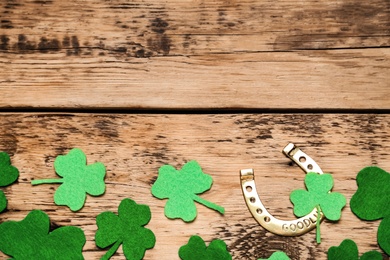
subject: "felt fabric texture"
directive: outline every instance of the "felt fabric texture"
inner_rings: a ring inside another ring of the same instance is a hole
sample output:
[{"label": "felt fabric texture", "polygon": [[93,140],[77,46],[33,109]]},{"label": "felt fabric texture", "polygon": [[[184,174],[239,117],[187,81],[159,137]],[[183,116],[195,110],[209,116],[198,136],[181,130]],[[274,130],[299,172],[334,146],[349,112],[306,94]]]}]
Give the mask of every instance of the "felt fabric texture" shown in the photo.
[{"label": "felt fabric texture", "polygon": [[62,183],[55,193],[54,198],[56,205],[66,205],[73,211],[79,211],[83,206],[86,199],[86,194],[89,194],[93,196],[98,196],[104,194],[105,190],[105,184],[104,180],[106,172],[105,166],[99,162],[93,164],[87,165],[86,157],[82,150],[77,148],[74,148],[66,155],[59,156],[55,159],[54,166],[57,175],[61,176],[61,179],[53,179],[35,180],[31,182],[34,185],[49,183]]},{"label": "felt fabric texture", "polygon": [[197,236],[191,236],[188,243],[179,249],[179,257],[183,260],[230,260],[233,258],[228,251],[226,245],[224,241],[218,239],[211,241],[208,247],[206,245],[204,241],[201,237]]},{"label": "felt fabric texture", "polygon": [[98,229],[95,236],[96,245],[101,248],[104,248],[113,245],[101,259],[110,259],[111,257],[117,250],[121,244],[126,259],[138,260],[143,258],[146,250],[154,247],[156,240],[154,233],[150,230],[144,227],[151,220],[151,212],[149,206],[137,204],[132,200],[127,198],[122,200],[118,208],[118,215],[115,214],[109,211],[99,214],[96,219]]},{"label": "felt fabric texture", "polygon": [[358,187],[350,202],[350,206],[353,213],[360,218],[364,220],[374,220],[383,219],[378,227],[377,238],[379,246],[390,256],[390,173],[389,173],[379,167],[371,166],[363,169],[359,172],[356,179]]},{"label": "felt fabric texture", "polygon": [[43,212],[39,210],[33,210],[21,221],[11,221],[3,222],[0,226],[0,232],[1,236],[0,243],[0,251],[16,259],[25,260],[23,259],[36,260],[54,260],[83,259],[82,250],[86,240],[84,233],[80,228],[70,226],[58,228],[51,232],[49,232],[50,226],[50,221],[48,216]]},{"label": "felt fabric texture", "polygon": [[371,251],[364,253],[359,259],[359,254],[357,245],[356,244],[353,240],[347,239],[345,239],[338,247],[336,246],[330,247],[327,254],[328,256],[328,260],[379,260],[383,260],[382,256],[379,252],[375,251]]},{"label": "felt fabric texture", "polygon": [[286,253],[279,251],[275,252],[268,258],[264,259],[257,259],[260,260],[268,260],[266,259],[271,260],[290,260],[290,259],[287,255]]},{"label": "felt fabric texture", "polygon": [[[10,158],[8,154],[4,152],[0,152],[0,187],[4,187],[9,185],[13,183],[18,179],[19,173],[19,172],[17,168],[11,165]],[[4,211],[6,209],[7,205],[7,200],[5,194],[0,189],[0,212]]]},{"label": "felt fabric texture", "polygon": [[224,214],[224,208],[201,198],[196,194],[200,194],[210,189],[213,181],[211,176],[203,172],[197,161],[190,161],[183,166],[181,170],[176,170],[172,165],[165,165],[159,168],[158,177],[151,190],[153,195],[154,196],[160,199],[168,199],[164,210],[165,216],[171,219],[180,218],[186,222],[191,222],[197,217],[197,210],[194,201],[195,201],[217,211],[222,214]]},{"label": "felt fabric texture", "polygon": [[330,192],[333,187],[333,178],[331,174],[319,174],[312,172],[306,173],[305,184],[307,191],[301,189],[293,191],[290,196],[290,200],[294,205],[294,213],[296,216],[301,217],[311,212],[315,208],[317,208],[318,215],[317,222],[317,242],[320,243],[320,236],[319,227],[320,223],[319,218],[321,211],[327,219],[334,221],[339,220],[341,216],[341,210],[346,204],[346,199],[344,195],[336,192]]}]

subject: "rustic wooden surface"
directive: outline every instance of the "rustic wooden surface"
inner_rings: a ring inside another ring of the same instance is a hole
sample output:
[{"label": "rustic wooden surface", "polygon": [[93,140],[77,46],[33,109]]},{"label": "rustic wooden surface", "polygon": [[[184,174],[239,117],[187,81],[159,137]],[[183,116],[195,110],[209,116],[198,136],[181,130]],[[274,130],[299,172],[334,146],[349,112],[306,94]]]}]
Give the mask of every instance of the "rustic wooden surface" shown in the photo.
[{"label": "rustic wooden surface", "polygon": [[92,0],[88,1],[30,0],[3,0],[0,4],[0,90],[3,97],[0,101],[0,108],[4,110],[12,108],[52,108],[147,109],[165,108],[196,109],[289,109],[293,108],[312,109],[390,109],[390,2],[386,0],[373,0],[368,2],[363,0],[295,1],[248,0],[244,1],[210,1]]},{"label": "rustic wooden surface", "polygon": [[[322,169],[333,174],[335,181],[334,191],[343,193],[349,200],[357,189],[355,179],[358,170],[369,165],[377,165],[385,169],[390,170],[390,115],[341,114],[337,115],[289,114],[165,115],[51,114],[0,114],[0,149],[9,153],[13,164],[20,169],[19,182],[4,189],[9,201],[8,211],[0,215],[0,221],[21,220],[31,209],[41,209],[48,213],[54,226],[73,225],[80,226],[85,232],[88,240],[84,252],[86,259],[96,259],[105,253],[94,245],[94,234],[96,230],[95,218],[100,212],[109,210],[116,212],[120,201],[127,197],[151,206],[152,220],[147,226],[155,232],[157,239],[155,248],[146,252],[145,259],[179,259],[177,253],[180,246],[186,243],[191,235],[198,234],[208,241],[217,238],[225,240],[234,259],[255,259],[269,256],[274,250],[283,250],[294,259],[326,259],[325,253],[330,246],[337,245],[345,238],[355,239],[360,251],[377,250],[376,233],[379,221],[370,222],[362,221],[352,214],[348,203],[344,210],[339,223],[323,222],[321,228],[323,242],[319,246],[315,242],[315,230],[300,237],[281,237],[265,231],[251,216],[245,204],[240,186],[239,169],[253,167],[260,196],[270,212],[281,218],[288,219],[293,218],[289,195],[292,190],[303,187],[304,173],[281,154],[281,150],[289,142],[294,142],[304,151],[316,160]],[[225,207],[227,213],[223,216],[201,205],[197,205],[199,215],[193,223],[185,223],[180,220],[170,220],[164,217],[163,208],[166,201],[155,199],[149,191],[157,176],[158,168],[167,163],[179,168],[186,162],[194,159],[198,161],[206,173],[211,174],[214,180],[213,188],[200,196]],[[53,162],[56,156],[67,153],[72,147],[79,147],[86,153],[89,164],[98,161],[105,163],[107,170],[107,191],[101,198],[88,196],[84,208],[75,214],[66,207],[54,205],[53,194],[58,185],[31,186],[30,180],[55,177]],[[113,259],[124,259],[121,248]]]}]

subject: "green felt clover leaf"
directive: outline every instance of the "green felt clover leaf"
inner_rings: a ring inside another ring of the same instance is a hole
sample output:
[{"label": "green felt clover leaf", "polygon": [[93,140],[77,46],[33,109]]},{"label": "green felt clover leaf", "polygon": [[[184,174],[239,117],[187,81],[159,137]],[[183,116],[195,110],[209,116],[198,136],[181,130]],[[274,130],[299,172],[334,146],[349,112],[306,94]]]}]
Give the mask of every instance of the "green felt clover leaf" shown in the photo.
[{"label": "green felt clover leaf", "polygon": [[51,232],[49,232],[50,228],[50,221],[48,216],[43,212],[39,210],[33,210],[21,221],[11,221],[3,222],[0,226],[0,232],[1,236],[0,243],[0,251],[14,258],[11,259],[48,260],[54,260],[83,259],[82,250],[86,240],[84,233],[80,228],[70,226],[58,228]]},{"label": "green felt clover leaf", "polygon": [[188,243],[179,249],[179,255],[182,260],[201,260],[199,259],[206,260],[230,260],[233,258],[228,251],[226,245],[224,241],[218,239],[211,241],[208,247],[206,245],[204,241],[201,237],[197,236],[191,236]]},{"label": "green felt clover leaf", "polygon": [[347,239],[346,238],[337,248],[336,246],[330,247],[327,254],[328,256],[328,260],[379,260],[383,260],[382,256],[379,252],[375,251],[370,251],[365,253],[359,258],[358,248],[356,244],[353,240]]},{"label": "green felt clover leaf", "polygon": [[194,201],[202,204],[223,214],[224,214],[224,208],[201,198],[196,195],[204,192],[210,189],[213,181],[211,176],[203,172],[199,164],[195,161],[190,161],[183,166],[181,170],[177,170],[170,165],[165,165],[160,167],[158,177],[152,188],[152,194],[159,199],[164,199],[169,198],[164,211],[166,216],[169,218],[180,218],[186,222],[192,221],[196,218],[197,210]]},{"label": "green felt clover leaf", "polygon": [[154,247],[156,240],[154,233],[150,230],[144,227],[151,220],[151,213],[150,208],[146,205],[140,205],[128,198],[121,201],[118,210],[118,215],[108,211],[98,215],[96,219],[98,229],[95,236],[96,245],[101,248],[105,248],[111,245],[113,245],[101,259],[107,260],[111,258],[117,250],[122,243],[123,252],[126,258],[126,259],[137,260],[142,259],[146,250]]},{"label": "green felt clover leaf", "polygon": [[57,205],[66,205],[73,211],[79,211],[84,205],[87,193],[93,196],[97,196],[102,195],[105,191],[105,184],[104,180],[106,171],[105,167],[102,163],[98,162],[90,165],[86,165],[86,157],[82,150],[74,147],[67,155],[59,156],[55,159],[54,167],[57,174],[63,178],[59,179],[53,179],[35,180],[31,182],[34,185],[49,183],[62,183],[55,193],[54,200]]},{"label": "green felt clover leaf", "polygon": [[346,199],[344,195],[336,192],[330,192],[333,186],[333,178],[331,174],[318,174],[310,171],[305,178],[305,185],[308,190],[296,190],[291,193],[290,198],[291,201],[294,205],[294,214],[299,217],[305,216],[315,208],[317,209],[317,231],[316,235],[318,244],[320,241],[320,231],[319,227],[320,223],[320,216],[321,212],[328,219],[334,221],[339,220],[341,216],[341,210],[346,204]]},{"label": "green felt clover leaf", "polygon": [[275,252],[268,258],[264,259],[257,259],[260,260],[267,260],[265,259],[272,260],[290,260],[290,259],[287,255],[286,253],[279,251]]},{"label": "green felt clover leaf", "polygon": [[378,227],[377,238],[379,246],[390,256],[390,174],[379,167],[371,166],[363,169],[359,172],[356,179],[358,187],[358,189],[350,201],[350,206],[353,213],[363,220],[374,220],[383,219]]},{"label": "green felt clover leaf", "polygon": [[[5,152],[0,152],[0,187],[4,187],[9,185],[15,182],[19,176],[19,172],[17,168],[11,165],[10,159],[9,155]],[[5,194],[0,189],[0,212],[4,211],[7,205],[7,200]]]}]

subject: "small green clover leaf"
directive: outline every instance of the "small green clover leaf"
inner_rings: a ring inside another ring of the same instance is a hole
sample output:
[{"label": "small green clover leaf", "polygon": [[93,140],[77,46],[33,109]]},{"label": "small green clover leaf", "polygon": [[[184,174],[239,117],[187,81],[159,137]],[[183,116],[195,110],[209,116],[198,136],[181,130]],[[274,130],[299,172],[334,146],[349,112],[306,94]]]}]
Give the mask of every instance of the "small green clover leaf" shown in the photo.
[{"label": "small green clover leaf", "polygon": [[315,207],[317,210],[317,234],[316,232],[317,243],[321,243],[320,234],[320,217],[321,213],[328,219],[334,221],[339,220],[341,216],[341,210],[346,204],[346,200],[345,196],[339,193],[335,192],[330,193],[333,186],[333,178],[331,174],[318,174],[310,171],[305,178],[305,185],[308,190],[296,190],[291,193],[290,198],[291,201],[294,205],[294,214],[299,217],[301,217],[311,212]]},{"label": "small green clover leaf", "polygon": [[70,226],[58,228],[51,232],[49,232],[50,226],[50,221],[48,216],[43,212],[39,210],[33,210],[21,221],[11,221],[3,222],[0,226],[0,232],[1,236],[0,243],[0,251],[8,255],[13,257],[12,259],[52,260],[83,259],[82,250],[86,240],[84,233],[80,228]]},{"label": "small green clover leaf", "polygon": [[327,260],[360,260],[383,260],[382,256],[379,252],[375,251],[370,251],[365,253],[359,258],[358,248],[356,244],[353,240],[347,239],[345,239],[338,247],[336,246],[330,247],[327,254],[328,256]]},{"label": "small green clover leaf", "polygon": [[197,210],[194,201],[204,205],[221,213],[224,214],[224,208],[201,198],[195,194],[200,194],[210,189],[212,184],[212,177],[209,175],[203,172],[199,164],[195,161],[190,161],[183,166],[181,170],[177,170],[170,165],[165,165],[160,167],[158,177],[151,190],[154,196],[160,199],[168,199],[164,210],[166,217],[173,219],[176,218],[180,218],[186,222],[191,222],[196,218]]},{"label": "small green clover leaf", "polygon": [[377,232],[377,238],[379,246],[384,250],[386,254],[390,255],[390,180],[390,174],[379,167],[371,166],[363,169],[359,172],[356,179],[358,187],[358,189],[350,201],[350,206],[353,213],[360,218],[364,220],[375,220],[382,219]]},{"label": "small green clover leaf", "polygon": [[126,258],[126,259],[139,260],[143,258],[146,250],[154,247],[156,240],[154,233],[143,226],[149,223],[151,216],[150,208],[146,205],[140,205],[129,199],[123,199],[118,208],[118,215],[108,211],[98,215],[96,219],[98,229],[95,236],[96,245],[101,248],[105,248],[111,245],[113,245],[101,259],[106,260],[111,258],[117,250],[122,243],[123,252]]},{"label": "small green clover leaf", "polygon": [[[276,252],[275,252],[268,258],[266,259],[271,260],[290,260],[290,259],[284,252],[278,251]],[[260,260],[267,260],[265,259],[257,259]]]},{"label": "small green clover leaf", "polygon": [[[15,182],[19,176],[19,172],[17,168],[11,165],[10,159],[9,155],[5,152],[0,152],[0,187],[4,187],[9,185]],[[3,191],[0,190],[0,212],[4,211],[7,206],[7,200],[5,195]]]},{"label": "small green clover leaf", "polygon": [[211,241],[208,247],[206,245],[204,241],[201,237],[197,236],[191,236],[188,243],[179,249],[179,257],[183,260],[230,260],[233,258],[228,251],[226,245],[224,241],[218,239]]},{"label": "small green clover leaf", "polygon": [[60,179],[55,179],[33,180],[31,185],[36,185],[50,183],[62,183],[55,193],[54,200],[57,205],[66,205],[73,211],[79,211],[84,205],[87,193],[93,196],[97,196],[102,195],[105,191],[105,184],[104,180],[105,176],[105,167],[102,163],[98,162],[90,165],[86,165],[86,157],[82,150],[77,148],[74,148],[66,155],[59,156],[55,159],[54,166],[56,174],[64,178]]}]

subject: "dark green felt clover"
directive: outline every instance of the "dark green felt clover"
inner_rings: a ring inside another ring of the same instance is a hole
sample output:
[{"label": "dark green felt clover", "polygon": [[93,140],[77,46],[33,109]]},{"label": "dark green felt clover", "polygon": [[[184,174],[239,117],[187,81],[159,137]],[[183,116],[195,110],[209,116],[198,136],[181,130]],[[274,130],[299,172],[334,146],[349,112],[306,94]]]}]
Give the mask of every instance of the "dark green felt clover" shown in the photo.
[{"label": "dark green felt clover", "polygon": [[154,233],[150,230],[144,227],[151,220],[151,212],[149,206],[137,204],[132,200],[127,198],[122,200],[118,208],[118,215],[108,211],[102,213],[97,216],[96,221],[98,228],[95,237],[96,246],[103,248],[113,245],[101,259],[106,260],[111,258],[112,256],[118,249],[121,244],[126,259],[139,260],[143,258],[146,250],[154,247],[156,240]]},{"label": "dark green felt clover", "polygon": [[370,166],[363,169],[359,172],[356,179],[358,187],[357,192],[352,197],[350,203],[351,211],[361,219],[370,221],[382,219],[377,232],[377,238],[379,246],[384,250],[386,254],[390,255],[390,174],[379,167]]},{"label": "dark green felt clover", "polygon": [[208,247],[206,245],[204,241],[201,237],[197,236],[191,236],[188,243],[179,249],[179,255],[182,260],[231,260],[232,257],[228,251],[226,245],[224,241],[218,239],[211,241]]},{"label": "dark green felt clover", "polygon": [[61,183],[60,187],[55,191],[54,200],[57,205],[66,205],[73,211],[79,211],[83,206],[86,199],[86,194],[89,194],[93,196],[97,196],[102,195],[105,191],[105,184],[104,180],[106,171],[105,166],[99,162],[93,164],[87,165],[86,157],[82,150],[77,148],[74,148],[66,155],[59,156],[55,159],[54,166],[57,175],[61,176],[61,179],[54,179],[34,180],[30,183],[34,185],[49,183]]},{"label": "dark green felt clover", "polygon": [[358,248],[355,242],[349,239],[345,239],[338,247],[334,246],[329,248],[327,255],[328,255],[328,260],[379,260],[383,260],[382,256],[379,252],[375,251],[370,251],[365,253],[359,258]]},{"label": "dark green felt clover", "polygon": [[320,234],[320,218],[321,212],[328,220],[336,221],[340,219],[342,209],[346,204],[346,199],[344,195],[336,192],[330,192],[333,186],[333,178],[331,174],[319,174],[312,172],[306,173],[305,184],[307,191],[301,189],[293,191],[290,196],[290,200],[294,205],[294,214],[299,217],[305,216],[315,208],[317,209],[317,223],[316,221],[317,230],[316,235],[317,243],[321,243]]},{"label": "dark green felt clover", "polygon": [[[5,152],[0,152],[0,187],[3,187],[8,186],[15,182],[18,178],[19,174],[19,172],[17,168],[11,165],[10,159],[9,155]],[[7,206],[7,200],[5,195],[3,191],[0,190],[0,212],[4,211],[4,210]]]},{"label": "dark green felt clover", "polygon": [[50,221],[48,216],[43,212],[39,210],[33,210],[21,221],[11,221],[3,222],[0,226],[0,232],[1,236],[0,243],[0,251],[16,259],[43,260],[54,260],[83,259],[82,250],[86,240],[84,233],[80,228],[69,226],[58,228],[51,232],[49,232],[50,228]]},{"label": "dark green felt clover", "polygon": [[257,259],[260,260],[268,260],[266,259],[271,260],[290,260],[290,259],[284,252],[278,251],[276,252],[274,252],[269,258],[265,259]]},{"label": "dark green felt clover", "polygon": [[165,165],[159,168],[158,178],[152,187],[152,194],[159,199],[168,199],[164,210],[166,217],[173,219],[176,218],[180,218],[186,222],[192,221],[196,218],[197,210],[194,201],[195,201],[219,212],[224,215],[224,208],[201,198],[196,194],[200,194],[210,189],[213,181],[211,176],[203,172],[199,164],[195,161],[190,161],[183,166],[181,170],[176,170],[172,165]]}]

